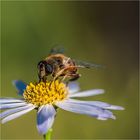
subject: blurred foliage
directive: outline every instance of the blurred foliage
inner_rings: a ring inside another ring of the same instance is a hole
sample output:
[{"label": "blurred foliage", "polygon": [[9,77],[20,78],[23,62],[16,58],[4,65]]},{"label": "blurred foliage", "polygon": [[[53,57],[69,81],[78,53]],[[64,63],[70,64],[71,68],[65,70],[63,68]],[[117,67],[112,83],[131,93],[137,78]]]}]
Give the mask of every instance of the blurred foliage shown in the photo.
[{"label": "blurred foliage", "polygon": [[[96,2],[92,1],[86,2],[83,1],[79,2],[46,2],[33,1],[29,2],[3,1],[1,7],[1,21],[2,27],[1,36],[2,34],[1,43],[2,46],[1,51],[2,64],[1,71],[1,96],[17,97],[16,91],[10,82],[15,79],[21,79],[27,82],[38,80],[37,73],[37,63],[42,59],[46,57],[52,47],[57,46],[63,46],[67,55],[73,58],[105,65],[106,69],[81,69],[80,72],[82,76],[79,80],[82,90],[94,88],[102,88],[106,90],[106,94],[94,97],[88,98],[90,100],[99,100],[122,106],[127,109],[124,111],[114,111],[117,117],[117,120],[100,121],[87,116],[75,114],[61,110],[59,110],[53,128],[53,138],[56,139],[111,139],[138,139],[138,102],[139,98],[138,93],[138,47],[138,1],[133,2],[129,1],[125,2]],[[42,139],[42,136],[39,135],[36,128],[36,110],[19,118],[5,124],[1,126],[1,139]]]}]

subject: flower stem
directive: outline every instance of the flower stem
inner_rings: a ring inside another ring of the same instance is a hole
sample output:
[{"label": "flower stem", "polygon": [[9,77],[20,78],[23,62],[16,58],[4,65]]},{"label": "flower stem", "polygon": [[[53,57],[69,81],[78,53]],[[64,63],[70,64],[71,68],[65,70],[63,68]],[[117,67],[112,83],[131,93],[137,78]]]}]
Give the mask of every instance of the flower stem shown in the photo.
[{"label": "flower stem", "polygon": [[49,131],[44,135],[44,140],[51,140],[52,129],[47,130]]}]

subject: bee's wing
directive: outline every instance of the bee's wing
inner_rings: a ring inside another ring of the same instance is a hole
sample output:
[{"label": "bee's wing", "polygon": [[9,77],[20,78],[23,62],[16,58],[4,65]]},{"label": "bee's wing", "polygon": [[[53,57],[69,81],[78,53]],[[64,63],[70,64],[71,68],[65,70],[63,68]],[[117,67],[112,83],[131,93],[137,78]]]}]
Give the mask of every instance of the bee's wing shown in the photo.
[{"label": "bee's wing", "polygon": [[51,49],[49,54],[64,54],[64,48],[59,48],[55,47]]},{"label": "bee's wing", "polygon": [[73,60],[75,63],[77,67],[86,68],[104,68],[104,66],[99,64],[92,63],[79,60]]}]

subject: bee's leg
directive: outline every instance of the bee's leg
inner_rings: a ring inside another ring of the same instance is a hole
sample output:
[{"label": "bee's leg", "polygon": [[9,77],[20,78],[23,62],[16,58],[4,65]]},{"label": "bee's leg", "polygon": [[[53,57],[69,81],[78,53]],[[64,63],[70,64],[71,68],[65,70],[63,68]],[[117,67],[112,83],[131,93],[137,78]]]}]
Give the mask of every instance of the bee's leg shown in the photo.
[{"label": "bee's leg", "polygon": [[74,81],[78,79],[78,77],[79,79],[81,75],[79,74],[72,74],[70,75],[69,76],[69,77],[73,77],[68,81]]},{"label": "bee's leg", "polygon": [[62,75],[65,70],[65,68],[61,70],[57,73],[56,74],[54,77],[54,81],[56,79],[61,75]]},{"label": "bee's leg", "polygon": [[[74,66],[68,66],[70,67],[66,67],[57,72],[55,76],[56,78],[63,74],[64,72],[69,71],[74,68],[76,67]],[[68,77],[70,74],[67,74]]]},{"label": "bee's leg", "polygon": [[42,76],[44,77],[39,77],[39,82],[46,82],[47,78],[46,76]]},{"label": "bee's leg", "polygon": [[39,82],[47,80],[44,78],[46,78],[46,74],[44,61],[40,61],[37,66],[38,70],[38,74]]},{"label": "bee's leg", "polygon": [[67,64],[70,59],[69,57],[65,62],[64,64]]},{"label": "bee's leg", "polygon": [[57,80],[58,78],[58,76],[54,76],[56,77],[53,77],[53,81]]},{"label": "bee's leg", "polygon": [[40,83],[42,79],[40,75],[38,74],[39,81]]},{"label": "bee's leg", "polygon": [[64,81],[68,76],[69,75],[66,75],[60,80]]},{"label": "bee's leg", "polygon": [[66,82],[73,81],[74,81],[78,79],[78,77],[79,79],[81,75],[77,73],[75,74],[67,74],[63,77],[62,81],[63,81],[67,78],[68,78],[70,79]]},{"label": "bee's leg", "polygon": [[44,81],[44,75],[43,77],[40,73],[38,74],[39,82]]}]

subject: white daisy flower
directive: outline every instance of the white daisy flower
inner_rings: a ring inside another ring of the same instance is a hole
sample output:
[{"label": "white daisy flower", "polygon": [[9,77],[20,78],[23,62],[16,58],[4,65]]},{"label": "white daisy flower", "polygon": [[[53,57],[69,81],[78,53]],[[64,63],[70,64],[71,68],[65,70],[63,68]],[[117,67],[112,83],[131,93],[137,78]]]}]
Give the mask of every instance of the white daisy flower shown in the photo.
[{"label": "white daisy flower", "polygon": [[52,127],[56,113],[57,108],[60,108],[64,110],[72,112],[81,114],[85,114],[96,118],[100,120],[115,119],[115,117],[111,111],[108,110],[123,110],[124,108],[120,106],[110,105],[110,104],[98,101],[82,101],[72,98],[79,97],[85,97],[97,95],[105,93],[103,89],[95,89],[79,92],[79,87],[77,83],[75,81],[67,85],[57,80],[56,81],[35,83],[31,83],[27,85],[23,82],[19,80],[17,80],[12,83],[16,86],[16,87],[20,95],[24,96],[23,97],[22,99],[10,98],[0,98],[0,108],[1,110],[5,109],[9,109],[0,114],[1,122],[5,123],[16,118],[21,116],[29,112],[34,109],[37,109],[37,128],[40,134],[41,134],[45,135],[48,131]]}]

